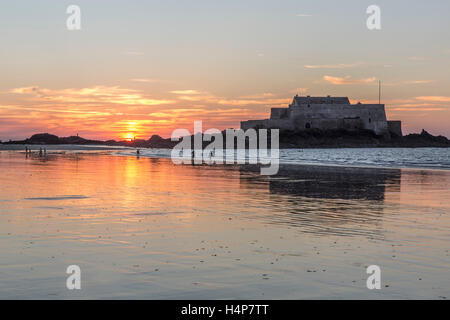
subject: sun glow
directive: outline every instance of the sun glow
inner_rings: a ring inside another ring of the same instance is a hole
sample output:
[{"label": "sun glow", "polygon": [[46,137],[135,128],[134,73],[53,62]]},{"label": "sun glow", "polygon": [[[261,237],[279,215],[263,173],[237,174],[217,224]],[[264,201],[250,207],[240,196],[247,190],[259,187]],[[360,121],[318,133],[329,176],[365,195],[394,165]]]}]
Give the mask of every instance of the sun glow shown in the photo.
[{"label": "sun glow", "polygon": [[125,140],[130,141],[134,140],[135,138],[135,133],[133,133],[129,132],[131,133],[126,133],[123,137]]}]

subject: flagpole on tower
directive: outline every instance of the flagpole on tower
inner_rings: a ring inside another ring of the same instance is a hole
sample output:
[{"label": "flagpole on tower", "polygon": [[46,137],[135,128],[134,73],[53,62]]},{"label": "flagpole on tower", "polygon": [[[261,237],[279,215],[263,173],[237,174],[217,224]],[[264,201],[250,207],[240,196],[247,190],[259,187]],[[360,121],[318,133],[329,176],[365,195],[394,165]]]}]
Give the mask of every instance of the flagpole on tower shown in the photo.
[{"label": "flagpole on tower", "polygon": [[381,80],[379,80],[379,104],[381,104]]}]

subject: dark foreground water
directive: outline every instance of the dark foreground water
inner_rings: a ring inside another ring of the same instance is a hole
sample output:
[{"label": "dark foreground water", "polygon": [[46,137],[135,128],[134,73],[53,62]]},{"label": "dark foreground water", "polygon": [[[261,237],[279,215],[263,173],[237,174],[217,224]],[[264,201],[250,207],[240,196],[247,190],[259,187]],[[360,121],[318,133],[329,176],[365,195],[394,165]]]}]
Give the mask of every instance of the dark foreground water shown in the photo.
[{"label": "dark foreground water", "polygon": [[[0,151],[0,298],[42,299],[98,298],[153,299],[225,299],[380,298],[389,299],[406,298],[445,299],[450,297],[450,215],[450,172],[443,170],[415,169],[386,169],[292,165],[283,165],[277,177],[260,176],[257,168],[245,166],[175,166],[169,159],[123,156],[85,152],[51,153],[46,157],[28,157],[16,151]],[[66,267],[77,264],[82,270],[82,290],[69,291],[66,287]],[[369,264],[381,267],[382,289],[369,291],[366,286],[366,268]]]}]

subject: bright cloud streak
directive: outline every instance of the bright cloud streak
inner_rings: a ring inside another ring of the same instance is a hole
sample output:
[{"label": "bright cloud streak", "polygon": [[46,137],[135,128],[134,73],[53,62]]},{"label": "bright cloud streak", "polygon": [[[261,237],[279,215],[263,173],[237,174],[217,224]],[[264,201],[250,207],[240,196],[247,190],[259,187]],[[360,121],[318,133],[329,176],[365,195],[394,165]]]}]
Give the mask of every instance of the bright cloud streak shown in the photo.
[{"label": "bright cloud streak", "polygon": [[367,84],[376,81],[375,77],[354,80],[350,79],[350,75],[343,78],[342,77],[338,77],[328,76],[327,75],[322,78],[326,81],[336,85],[342,85],[361,84]]},{"label": "bright cloud streak", "polygon": [[153,99],[147,97],[137,90],[129,89],[124,89],[117,86],[112,87],[102,86],[97,86],[88,88],[74,89],[73,88],[56,90],[41,88],[37,86],[31,86],[29,87],[16,88],[10,91],[16,94],[31,95],[32,97],[47,101],[76,103],[95,102],[112,103],[130,105],[156,105],[173,103],[173,100],[157,99]]},{"label": "bright cloud streak", "polygon": [[415,98],[418,100],[428,101],[439,102],[450,102],[450,97],[444,96],[420,96]]},{"label": "bright cloud streak", "polygon": [[356,62],[358,63],[346,64],[334,64],[316,65],[305,65],[303,66],[307,69],[338,69],[351,68],[359,66],[363,64],[362,62]]},{"label": "bright cloud streak", "polygon": [[202,93],[197,90],[173,90],[175,91],[171,91],[171,93],[179,95],[197,95]]}]

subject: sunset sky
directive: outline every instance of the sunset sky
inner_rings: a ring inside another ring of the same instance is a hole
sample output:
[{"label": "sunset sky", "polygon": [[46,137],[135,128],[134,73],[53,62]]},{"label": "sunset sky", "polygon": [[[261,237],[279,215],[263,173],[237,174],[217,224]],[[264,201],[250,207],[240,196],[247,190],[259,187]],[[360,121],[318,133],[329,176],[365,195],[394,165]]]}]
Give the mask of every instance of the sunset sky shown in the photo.
[{"label": "sunset sky", "polygon": [[[0,11],[0,140],[21,139],[36,133],[47,132],[62,136],[76,135],[96,139],[148,138],[155,133],[168,137],[175,128],[192,129],[194,120],[203,120],[204,129],[238,127],[241,120],[268,118],[271,107],[287,107],[295,94],[348,96],[353,102],[378,102],[378,79],[383,83],[382,103],[386,103],[387,119],[404,121],[404,133],[417,132],[424,128],[431,133],[450,136],[450,2],[446,0],[414,1],[398,0],[394,1],[328,0],[317,1],[215,0],[122,0],[26,1],[1,1]],[[366,28],[366,7],[374,3],[381,7],[382,30],[371,31]],[[68,31],[66,25],[66,9],[71,3],[81,7],[81,31]]]}]

